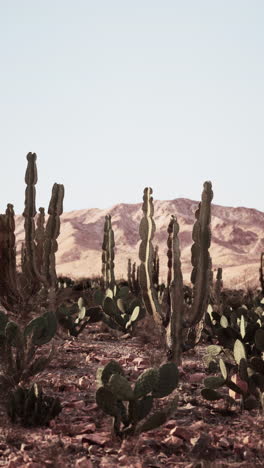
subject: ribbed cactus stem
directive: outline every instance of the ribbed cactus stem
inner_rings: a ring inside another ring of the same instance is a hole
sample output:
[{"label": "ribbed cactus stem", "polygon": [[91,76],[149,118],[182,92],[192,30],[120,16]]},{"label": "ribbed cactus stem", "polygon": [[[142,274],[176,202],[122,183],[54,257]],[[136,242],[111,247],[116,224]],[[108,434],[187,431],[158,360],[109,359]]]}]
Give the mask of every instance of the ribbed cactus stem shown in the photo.
[{"label": "ribbed cactus stem", "polygon": [[208,300],[210,276],[211,276],[211,259],[209,253],[209,249],[211,241],[211,231],[210,227],[211,217],[211,202],[213,197],[212,184],[208,181],[204,183],[204,189],[202,193],[202,200],[199,205],[199,207],[195,214],[196,220],[193,229],[192,235],[194,243],[192,246],[192,262],[193,268],[191,276],[191,280],[194,285],[194,298],[193,303],[188,320],[188,325],[191,326],[199,322],[203,316],[207,306]]},{"label": "ribbed cactus stem", "polygon": [[161,309],[153,283],[153,259],[154,251],[152,241],[155,231],[155,224],[153,218],[154,208],[153,204],[152,191],[150,187],[144,189],[142,210],[143,212],[143,217],[141,220],[139,230],[141,241],[139,249],[139,258],[141,262],[139,269],[139,281],[145,307],[149,314],[152,315],[158,326],[162,326],[162,320]]},{"label": "ribbed cactus stem", "polygon": [[63,211],[64,185],[55,183],[53,186],[52,191],[51,199],[49,205],[48,211],[49,217],[47,223],[45,232],[44,253],[44,268],[43,266],[45,277],[47,278],[49,285],[55,288],[57,283],[56,267],[56,263],[55,254],[58,248],[57,239],[60,233],[60,216]]},{"label": "ribbed cactus stem", "polygon": [[111,222],[111,218],[110,214],[105,216],[104,233],[104,238],[102,246],[102,272],[104,280],[105,287],[114,290],[115,285],[114,264],[114,255],[115,257],[114,248],[115,247],[114,234]]},{"label": "ribbed cactus stem", "polygon": [[172,216],[171,220],[168,227],[168,234],[169,234],[167,243],[168,249],[167,255],[168,257],[169,277],[170,317],[169,323],[166,332],[168,351],[169,349],[169,359],[179,365],[181,361],[182,326],[184,310],[183,281],[181,268],[180,253],[178,234],[179,232],[179,225],[176,217]]}]

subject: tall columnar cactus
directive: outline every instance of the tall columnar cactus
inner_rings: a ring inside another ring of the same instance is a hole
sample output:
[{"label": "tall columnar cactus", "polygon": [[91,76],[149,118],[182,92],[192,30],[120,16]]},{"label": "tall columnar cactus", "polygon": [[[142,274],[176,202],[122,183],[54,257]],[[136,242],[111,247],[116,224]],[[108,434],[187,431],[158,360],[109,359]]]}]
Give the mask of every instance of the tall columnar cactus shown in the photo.
[{"label": "tall columnar cactus", "polygon": [[6,211],[6,220],[8,232],[8,252],[9,250],[8,257],[8,273],[9,271],[8,277],[9,281],[12,286],[12,289],[17,290],[16,264],[16,248],[15,241],[16,243],[15,232],[15,222],[13,205],[8,203]]},{"label": "tall columnar cactus", "polygon": [[223,287],[222,272],[222,268],[219,267],[217,270],[217,272],[215,286],[214,290],[216,302],[217,305],[220,306],[221,298],[221,292]]},{"label": "tall columnar cactus", "polygon": [[139,258],[141,262],[139,269],[139,281],[143,299],[146,310],[151,314],[159,327],[162,327],[162,316],[161,309],[153,283],[153,261],[154,251],[152,241],[155,231],[155,224],[153,219],[154,209],[152,194],[152,188],[147,187],[144,190],[142,212],[143,210],[143,217],[140,223],[139,232],[141,240],[139,251]]},{"label": "tall columnar cactus", "polygon": [[159,327],[162,325],[167,326],[167,343],[170,358],[178,362],[180,361],[181,337],[182,327],[190,328],[199,322],[205,312],[208,300],[209,285],[211,274],[211,262],[209,251],[211,236],[210,226],[211,212],[211,202],[213,195],[210,182],[205,182],[201,202],[198,209],[195,214],[196,220],[193,229],[192,263],[193,267],[191,278],[194,285],[194,297],[192,305],[188,308],[184,306],[183,283],[181,269],[180,254],[178,238],[179,227],[176,219],[173,217],[168,229],[169,234],[168,245],[168,264],[169,270],[168,277],[170,317],[169,325],[163,317],[163,312],[153,285],[153,250],[152,241],[155,230],[155,224],[153,220],[154,209],[151,188],[145,188],[144,193],[142,210],[144,215],[141,221],[139,231],[142,240],[139,251],[139,257],[141,261],[140,270],[140,285],[142,292],[143,301],[147,310],[154,318]]},{"label": "tall columnar cactus", "polygon": [[136,266],[136,262],[135,261],[132,265],[131,276],[131,290],[136,296],[138,295],[140,291],[139,282],[139,275],[138,271],[139,267]]},{"label": "tall columnar cactus", "polygon": [[260,258],[260,268],[259,270],[260,276],[259,276],[262,292],[264,295],[264,252],[262,252]]},{"label": "tall columnar cactus", "polygon": [[46,228],[44,233],[44,226],[45,218],[44,209],[40,207],[40,211],[37,223],[37,229],[35,229],[35,217],[36,213],[35,198],[37,178],[36,153],[27,153],[28,164],[25,179],[27,185],[25,201],[25,208],[23,214],[25,218],[25,246],[26,252],[27,270],[32,282],[39,286],[43,284],[46,288],[55,287],[57,280],[55,266],[55,254],[58,247],[57,240],[60,230],[60,219],[59,217],[62,213],[63,207],[64,185],[54,183],[48,211],[49,217]]},{"label": "tall columnar cactus", "polygon": [[47,279],[49,286],[55,287],[57,283],[56,266],[55,258],[55,254],[58,248],[57,239],[60,233],[60,216],[63,211],[64,185],[55,183],[52,189],[52,194],[48,210],[49,217],[47,223],[45,232],[44,251],[44,274]]},{"label": "tall columnar cactus", "polygon": [[47,284],[45,277],[41,275],[37,267],[36,261],[35,238],[35,223],[34,218],[36,214],[35,200],[36,196],[36,190],[35,186],[38,180],[37,171],[36,161],[37,157],[35,153],[28,153],[27,156],[28,163],[25,176],[25,181],[27,185],[25,195],[25,206],[23,214],[25,220],[24,225],[25,233],[26,267],[27,273],[30,278],[31,283],[38,287],[41,282],[47,286]]},{"label": "tall columnar cactus", "polygon": [[22,242],[21,247],[21,252],[20,256],[21,260],[21,270],[23,274],[26,274],[26,253],[25,244],[26,243]]},{"label": "tall columnar cactus", "polygon": [[132,290],[132,265],[130,257],[128,260],[128,269],[127,273],[128,279],[128,285],[131,292]]},{"label": "tall columnar cactus", "polygon": [[37,219],[37,227],[35,232],[36,250],[36,261],[38,270],[42,273],[43,271],[44,246],[45,236],[45,209],[42,207],[39,208],[39,213]]},{"label": "tall columnar cactus", "polygon": [[166,332],[168,348],[170,352],[170,359],[179,365],[181,360],[182,331],[182,327],[184,308],[183,279],[181,269],[180,252],[178,235],[179,229],[179,225],[176,217],[172,216],[168,228],[168,234],[169,234],[167,243],[168,249],[167,255],[168,257],[168,267],[169,271],[168,278],[169,295],[168,293],[169,303],[169,315],[170,317]]},{"label": "tall columnar cactus", "polygon": [[113,290],[115,286],[114,263],[114,246],[115,248],[114,233],[112,228],[111,219],[111,215],[105,216],[104,233],[104,237],[102,247],[103,252],[102,253],[102,272],[104,283],[105,288],[109,288]]},{"label": "tall columnar cactus", "polygon": [[15,234],[15,225],[13,205],[8,203],[5,214],[0,214],[0,291],[1,301],[4,306],[8,308],[19,301],[19,294],[17,289],[16,266],[16,257]]},{"label": "tall columnar cactus", "polygon": [[191,276],[191,280],[194,286],[194,298],[192,307],[188,319],[190,326],[199,322],[204,314],[207,306],[212,263],[210,258],[209,251],[211,240],[211,231],[210,227],[211,217],[211,202],[213,197],[212,184],[208,181],[204,183],[204,189],[202,193],[202,200],[199,205],[199,207],[195,214],[196,220],[193,229],[192,237],[194,242],[191,249],[192,254],[191,259],[193,267]]}]

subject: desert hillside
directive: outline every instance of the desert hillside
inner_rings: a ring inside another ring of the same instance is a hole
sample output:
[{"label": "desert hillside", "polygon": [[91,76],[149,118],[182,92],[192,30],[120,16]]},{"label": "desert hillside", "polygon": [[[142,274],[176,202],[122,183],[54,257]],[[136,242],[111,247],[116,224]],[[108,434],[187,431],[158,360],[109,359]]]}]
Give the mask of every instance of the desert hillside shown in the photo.
[{"label": "desert hillside", "polygon": [[[127,277],[127,259],[138,262],[138,251],[140,241],[138,231],[140,221],[142,217],[142,204],[124,204],[120,203],[107,210],[97,209],[78,210],[65,213],[61,216],[61,233],[59,237],[59,249],[56,256],[58,273],[78,277],[99,275],[101,271],[101,250],[105,215],[110,214],[112,218],[112,224],[115,236],[115,270],[117,278]],[[253,209],[239,207],[235,208],[212,205],[212,241],[210,250],[214,269],[218,267],[223,267],[223,277],[225,285],[237,287],[249,284],[258,284],[258,274],[260,253],[264,250],[264,212]],[[156,230],[154,245],[159,245],[160,265],[160,273],[161,279],[166,280],[167,264],[167,227],[172,214],[176,215],[180,226],[180,237],[182,267],[185,281],[189,282],[191,268],[190,257],[190,251],[192,243],[191,233],[194,222],[194,214],[199,202],[183,198],[169,201],[154,201]],[[16,215],[16,231],[19,253],[24,234],[24,218]]]}]

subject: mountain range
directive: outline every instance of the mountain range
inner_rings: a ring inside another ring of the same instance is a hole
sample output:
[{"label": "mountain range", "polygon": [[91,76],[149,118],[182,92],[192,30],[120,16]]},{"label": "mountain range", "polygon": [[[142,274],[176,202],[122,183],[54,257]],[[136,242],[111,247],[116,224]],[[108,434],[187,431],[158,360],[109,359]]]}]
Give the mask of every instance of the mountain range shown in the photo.
[{"label": "mountain range", "polygon": [[[104,221],[106,215],[111,214],[115,240],[115,275],[117,279],[127,278],[127,264],[129,258],[138,265],[139,261],[138,254],[140,241],[139,234],[139,226],[142,215],[142,204],[126,204],[120,203],[108,209],[100,209],[96,208],[79,210],[63,213],[61,217],[61,224],[60,235],[58,239],[59,248],[56,257],[57,273],[75,278],[96,276],[101,274],[101,259]],[[212,217],[211,221],[212,237],[210,252],[214,272],[219,267],[223,267],[223,276],[224,286],[232,287],[259,286],[259,271],[260,255],[264,248],[264,213],[255,209],[240,207],[226,207],[212,204]],[[195,220],[194,213],[198,206],[198,202],[184,198],[180,198],[169,201],[154,200],[154,219],[156,226],[156,232],[152,244],[159,247],[160,269],[160,279],[166,282],[167,272],[167,229],[171,215],[176,215],[180,228],[179,235],[183,276],[186,283],[190,283],[191,261],[192,229]],[[19,254],[24,235],[24,217],[19,214],[16,218],[16,228],[17,250]]]}]

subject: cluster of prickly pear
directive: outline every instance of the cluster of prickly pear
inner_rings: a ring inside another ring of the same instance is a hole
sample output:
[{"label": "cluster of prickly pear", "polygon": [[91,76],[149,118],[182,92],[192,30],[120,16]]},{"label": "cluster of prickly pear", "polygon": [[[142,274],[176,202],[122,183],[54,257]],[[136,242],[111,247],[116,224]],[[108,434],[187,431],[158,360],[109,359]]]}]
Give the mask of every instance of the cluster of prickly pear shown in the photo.
[{"label": "cluster of prickly pear", "polygon": [[80,297],[77,303],[67,306],[63,304],[58,307],[56,311],[56,315],[58,322],[64,329],[68,330],[69,334],[76,337],[83,331],[87,324],[96,322],[101,320],[102,311],[100,306],[87,308],[84,304],[84,301],[82,297]]},{"label": "cluster of prickly pear", "polygon": [[256,332],[260,327],[264,327],[264,318],[263,313],[264,309],[264,305],[260,302],[257,308],[249,309],[244,305],[237,308],[233,308],[229,306],[225,307],[222,314],[215,311],[211,305],[208,306],[207,312],[205,318],[205,327],[206,333],[218,339],[218,343],[225,348],[233,350],[235,340],[239,339],[245,343],[248,351],[251,356],[254,346],[254,337]]},{"label": "cluster of prickly pear", "polygon": [[10,321],[7,315],[0,311],[0,351],[1,359],[0,390],[1,392],[13,387],[44,370],[51,360],[53,356],[53,349],[47,357],[42,356],[35,359],[35,354],[38,347],[49,342],[56,333],[57,325],[57,321],[53,312],[47,312],[40,316],[30,321],[22,331],[16,322]]},{"label": "cluster of prickly pear", "polygon": [[[102,321],[110,327],[121,331],[125,333],[132,330],[135,323],[142,319],[145,315],[145,310],[142,306],[140,300],[132,294],[127,286],[119,287],[121,288],[115,286],[114,291],[107,289],[105,293],[100,289],[96,289],[93,296],[94,302],[96,305],[101,306],[101,310],[98,313],[98,321]],[[97,314],[93,313],[93,320],[94,322]],[[85,316],[90,316],[89,309]]]},{"label": "cluster of prickly pear", "polygon": [[38,387],[37,384],[33,384],[29,389],[18,386],[9,394],[7,405],[7,413],[13,423],[17,423],[18,422],[24,426],[45,426],[61,412],[62,408],[59,399],[44,395],[41,388]]},{"label": "cluster of prickly pear", "polygon": [[175,410],[177,406],[177,395],[167,407],[160,411],[153,411],[153,405],[155,398],[162,398],[169,395],[174,391],[178,384],[178,370],[175,363],[167,363],[157,368],[151,368],[144,371],[137,379],[133,388],[125,376],[122,368],[116,361],[112,360],[103,368],[99,368],[97,372],[97,384],[96,401],[98,406],[107,414],[113,417],[113,428],[116,434],[121,437],[134,434],[139,434],[156,428],[165,423],[168,418]]},{"label": "cluster of prickly pear", "polygon": [[216,373],[219,365],[222,373],[222,377],[208,377],[205,381],[205,389],[203,389],[202,394],[206,399],[213,400],[225,397],[215,390],[219,387],[225,385],[229,388],[229,396],[235,398],[241,394],[244,408],[249,409],[256,408],[260,403],[264,408],[264,363],[263,359],[264,343],[264,301],[259,300],[258,307],[249,310],[245,305],[236,308],[226,307],[221,315],[214,311],[212,306],[208,306],[208,311],[206,317],[206,323],[207,329],[211,330],[212,336],[218,338],[218,344],[207,347],[207,353],[204,357],[204,361],[210,371]]},{"label": "cluster of prickly pear", "polygon": [[228,362],[221,358],[219,360],[219,364],[221,372],[221,376],[214,376],[205,378],[204,382],[205,388],[200,392],[205,399],[213,401],[227,397],[216,389],[224,386],[228,386],[229,392],[228,397],[235,399],[240,398],[244,409],[250,410],[259,407],[264,407],[264,362],[262,356],[264,349],[264,329],[260,328],[255,334],[254,340],[256,349],[256,354],[248,359],[245,345],[238,338],[234,344],[233,352],[230,356]]}]

